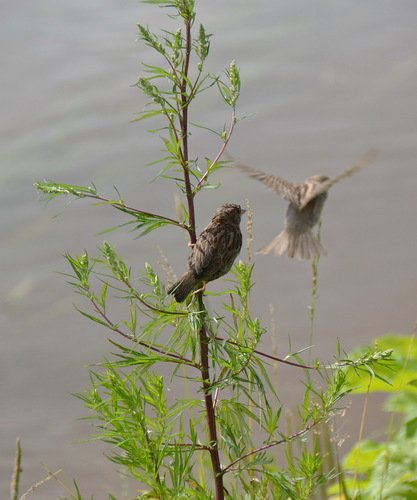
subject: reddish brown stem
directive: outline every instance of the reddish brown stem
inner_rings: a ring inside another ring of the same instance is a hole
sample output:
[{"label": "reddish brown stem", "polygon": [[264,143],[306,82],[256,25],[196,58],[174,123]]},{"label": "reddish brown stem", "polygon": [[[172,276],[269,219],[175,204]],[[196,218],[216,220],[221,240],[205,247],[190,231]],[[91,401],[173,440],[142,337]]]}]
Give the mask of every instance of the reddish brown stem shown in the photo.
[{"label": "reddish brown stem", "polygon": [[236,122],[236,117],[234,113],[233,113],[230,126],[225,139],[216,156],[209,166],[206,171],[200,179],[194,191],[194,196],[198,192],[206,181],[214,165],[218,162],[225,151],[228,144],[232,135]]},{"label": "reddish brown stem", "polygon": [[[305,369],[314,370],[319,369],[316,366],[306,365],[298,363],[274,356],[258,350],[254,349],[253,352],[259,355],[278,362]],[[219,341],[226,342],[232,345],[239,347],[246,348],[250,348],[250,346],[245,346],[231,340],[229,340],[216,336],[215,339]]]},{"label": "reddish brown stem", "polygon": [[321,419],[318,420],[313,422],[309,425],[292,435],[287,437],[280,440],[274,441],[251,451],[241,456],[232,462],[226,467],[223,469],[222,474],[225,474],[236,469],[233,467],[243,460],[271,448],[284,443],[289,442],[307,433],[321,421]]},{"label": "reddish brown stem", "polygon": [[209,361],[209,356],[208,347],[210,339],[207,333],[205,319],[205,308],[201,291],[198,296],[199,309],[204,312],[202,317],[203,323],[200,329],[200,361],[205,403],[210,443],[210,448],[209,448],[214,476],[216,496],[216,500],[224,500],[223,475],[220,462],[216,421],[215,404],[212,394],[212,385],[210,380]]},{"label": "reddish brown stem", "polygon": [[187,199],[189,216],[190,236],[190,240],[193,245],[196,241],[196,234],[195,213],[193,199],[193,193],[190,178],[188,164],[189,159],[188,142],[188,107],[187,88],[188,74],[191,52],[191,19],[187,19],[185,22],[186,32],[186,49],[183,70],[183,76],[180,89],[182,106],[180,118],[182,142],[182,163],[186,195]]},{"label": "reddish brown stem", "polygon": [[[200,367],[206,410],[206,414],[209,438],[209,445],[208,450],[210,454],[213,473],[214,477],[215,495],[215,500],[224,500],[223,476],[220,461],[216,423],[215,405],[213,400],[209,364],[209,337],[207,333],[206,320],[206,312],[203,300],[203,292],[197,293],[199,309],[202,313],[202,324],[199,331],[200,357]],[[190,179],[189,169],[188,130],[188,112],[189,100],[187,95],[188,75],[190,61],[192,40],[191,37],[191,30],[192,20],[190,18],[185,20],[185,32],[186,41],[182,80],[180,88],[181,96],[181,106],[180,121],[182,148],[180,161],[183,169],[185,191],[188,205],[189,221],[188,230],[191,244],[196,244],[196,226],[194,204],[194,195]]]},{"label": "reddish brown stem", "polygon": [[121,200],[117,201],[109,199],[97,194],[91,193],[83,193],[77,196],[81,198],[89,198],[104,202],[109,204],[115,208],[126,213],[130,213],[132,215],[141,214],[157,218],[165,221],[170,224],[175,225],[184,229],[188,230],[188,227],[184,224],[171,218],[157,214],[141,210],[125,205]]}]

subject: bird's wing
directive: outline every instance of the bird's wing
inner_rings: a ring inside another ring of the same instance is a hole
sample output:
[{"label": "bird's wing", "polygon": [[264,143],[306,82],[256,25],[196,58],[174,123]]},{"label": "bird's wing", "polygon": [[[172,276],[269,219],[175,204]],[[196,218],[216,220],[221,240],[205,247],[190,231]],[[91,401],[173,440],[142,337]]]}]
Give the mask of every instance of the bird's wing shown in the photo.
[{"label": "bird's wing", "polygon": [[205,274],[210,267],[218,267],[221,257],[221,252],[219,252],[217,247],[220,246],[220,242],[216,240],[216,236],[213,231],[213,227],[210,223],[199,236],[192,252],[192,256],[190,260],[195,273],[199,277]]},{"label": "bird's wing", "polygon": [[316,185],[310,189],[308,191],[303,198],[299,208],[302,209],[314,198],[320,194],[324,192],[329,190],[333,185],[337,183],[341,180],[345,178],[349,177],[353,175],[359,171],[373,162],[377,156],[377,150],[370,150],[357,162],[349,167],[337,176],[325,182]]},{"label": "bird's wing", "polygon": [[289,182],[279,177],[253,168],[239,162],[235,162],[235,164],[239,169],[247,174],[251,177],[260,181],[270,189],[285,199],[299,207],[300,205],[300,185]]}]

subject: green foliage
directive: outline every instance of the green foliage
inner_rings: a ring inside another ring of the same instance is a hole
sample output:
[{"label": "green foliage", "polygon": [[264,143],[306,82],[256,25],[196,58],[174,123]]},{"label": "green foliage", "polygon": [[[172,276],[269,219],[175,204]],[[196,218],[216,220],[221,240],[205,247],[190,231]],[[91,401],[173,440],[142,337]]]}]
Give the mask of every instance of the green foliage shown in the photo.
[{"label": "green foliage", "polygon": [[[223,300],[220,312],[206,308],[203,291],[197,291],[181,306],[166,295],[164,281],[149,263],[144,263],[141,273],[131,267],[108,242],[104,242],[98,254],[92,257],[86,251],[77,256],[66,255],[70,270],[68,281],[89,305],[87,310],[76,307],[82,315],[107,329],[114,352],[91,376],[91,388],[78,396],[91,412],[97,428],[95,437],[111,445],[110,458],[138,482],[141,498],[175,499],[272,498],[309,499],[334,476],[334,470],[325,470],[320,449],[312,435],[337,410],[341,399],[354,388],[358,390],[364,373],[385,380],[378,370],[389,361],[390,351],[372,350],[324,367],[317,360],[311,365],[304,364],[300,354],[290,354],[283,359],[262,351],[259,346],[267,330],[259,319],[252,316],[249,298],[253,288],[252,276],[254,265],[250,262],[237,262],[233,267],[227,288],[219,294]],[[78,199],[90,198],[97,204],[110,206],[124,213],[130,220],[118,227],[131,225],[143,235],[166,225],[172,225],[186,231],[192,245],[196,240],[195,200],[201,189],[218,187],[210,182],[212,173],[229,165],[222,157],[237,122],[236,107],[241,92],[241,81],[238,66],[232,61],[221,77],[204,72],[204,64],[209,54],[212,36],[201,23],[194,31],[195,16],[194,0],[149,0],[148,2],[167,9],[175,28],[155,33],[142,24],[138,25],[138,36],[161,60],[160,66],[144,64],[144,74],[137,79],[136,86],[147,98],[147,105],[134,121],[157,119],[164,156],[153,163],[163,165],[158,175],[175,183],[183,197],[180,220],[128,206],[119,195],[114,199],[103,197],[94,187],[60,184],[50,180],[34,184],[46,200],[62,195]],[[271,361],[285,363],[306,371],[304,397],[298,408],[296,428],[286,431],[282,422],[283,409],[269,365]],[[210,90],[218,91],[230,115],[230,127],[214,130],[189,120],[189,106],[201,93]],[[219,149],[202,161],[192,154],[189,141],[193,126],[217,135]],[[277,460],[277,449],[286,451],[286,464],[282,467]],[[185,386],[186,397],[178,397],[175,387]],[[292,449],[292,442],[300,443],[299,454]],[[410,422],[409,433],[414,433],[415,425]]]},{"label": "green foliage", "polygon": [[229,82],[228,84],[223,82],[219,80],[217,82],[220,93],[225,103],[231,107],[234,108],[238,99],[240,94],[241,84],[239,71],[234,61],[232,61],[229,67],[226,72]]},{"label": "green foliage", "polygon": [[[192,480],[192,468],[195,449],[198,445],[195,438],[186,446],[182,446],[185,433],[175,422],[182,421],[184,409],[201,404],[199,400],[177,401],[170,405],[167,400],[163,377],[150,371],[150,364],[137,363],[138,356],[124,356],[123,364],[109,362],[104,365],[105,370],[100,374],[94,372],[91,377],[92,388],[80,397],[95,414],[95,419],[99,421],[99,438],[112,445],[113,452],[111,458],[114,462],[125,466],[135,478],[149,487],[148,495],[154,495],[158,498],[178,498],[180,493],[187,495],[194,492],[191,488],[187,492],[186,482]],[[127,365],[135,367],[126,374],[117,368]],[[191,498],[198,498],[194,493]],[[168,443],[167,435],[171,436]]]},{"label": "green foliage", "polygon": [[[306,444],[300,456],[287,457],[288,470],[278,468],[269,450],[295,440],[304,440],[312,429],[325,420],[348,390],[345,384],[345,367],[320,371],[323,388],[316,382],[307,384],[303,404],[300,408],[300,429],[290,434],[283,432],[281,420],[282,410],[262,352],[257,349],[266,330],[250,313],[249,300],[253,265],[240,261],[234,266],[223,314],[214,313],[210,316],[199,308],[198,301],[192,300],[185,310],[178,310],[176,303],[168,303],[160,279],[148,263],[140,278],[134,278],[135,274],[112,247],[106,241],[96,259],[84,253],[77,257],[66,255],[71,268],[70,283],[90,301],[94,313],[80,312],[130,341],[126,345],[111,339],[114,351],[112,360],[103,363],[100,372],[91,373],[91,389],[80,396],[98,423],[96,437],[112,445],[112,460],[128,469],[132,476],[147,486],[149,495],[158,495],[162,498],[180,498],[184,493],[191,498],[210,498],[210,489],[202,477],[201,462],[195,455],[208,452],[210,445],[205,422],[205,408],[201,397],[172,398],[164,382],[185,377],[189,385],[197,389],[201,379],[198,357],[198,334],[203,324],[209,332],[209,358],[211,362],[211,378],[208,390],[215,403],[219,439],[218,446],[224,461],[223,474],[227,488],[239,497],[243,492],[254,496],[259,489],[271,495],[285,494],[290,498],[308,498],[320,484],[328,481],[333,474],[322,473],[320,450],[310,451]],[[128,303],[130,320],[113,320],[107,312],[111,291],[115,297]],[[192,484],[190,491],[179,488],[181,484]],[[157,365],[165,365],[163,378]],[[254,427],[262,437],[254,440]],[[139,283],[144,291],[140,291],[131,283]],[[348,361],[359,366],[356,359]]]},{"label": "green foliage", "polygon": [[95,186],[83,186],[58,183],[51,181],[46,181],[42,182],[37,182],[33,185],[42,195],[44,199],[48,201],[55,197],[63,195],[67,196],[69,195],[79,199],[86,198],[97,200],[97,204],[104,205],[109,205],[130,216],[133,219],[119,226],[124,227],[128,225],[133,225],[135,229],[140,231],[140,236],[144,235],[156,229],[166,225],[174,225],[187,230],[189,229],[186,224],[158,214],[155,214],[127,206],[122,199],[110,199],[98,194]]},{"label": "green foliage", "polygon": [[362,368],[356,369],[353,365],[347,376],[347,382],[352,389],[352,392],[358,394],[372,392],[391,392],[396,393],[399,391],[416,392],[417,374],[417,346],[413,337],[397,335],[388,335],[377,339],[376,338],[374,350],[364,346],[355,351],[351,356],[366,360],[366,369]]},{"label": "green foliage", "polygon": [[61,195],[72,195],[81,198],[97,194],[95,186],[82,186],[58,183],[51,181],[46,181],[42,182],[38,182],[34,183],[34,187],[41,193],[43,194],[45,199],[48,200]]},{"label": "green foliage", "polygon": [[[414,336],[388,335],[375,340],[375,344],[385,352],[392,351],[392,357],[388,364],[378,363],[371,370],[352,373],[348,373],[348,380],[355,393],[362,393],[367,387],[369,392],[385,392],[388,396],[384,407],[389,411],[397,412],[402,415],[400,422],[395,431],[393,421],[386,440],[367,439],[357,442],[345,457],[342,472],[344,487],[350,497],[361,499],[375,498],[386,499],[413,499],[417,497],[417,393],[415,384],[417,364],[417,344]],[[358,349],[355,354],[366,355],[367,348]],[[337,493],[339,487],[335,485],[330,489],[330,493]]]}]

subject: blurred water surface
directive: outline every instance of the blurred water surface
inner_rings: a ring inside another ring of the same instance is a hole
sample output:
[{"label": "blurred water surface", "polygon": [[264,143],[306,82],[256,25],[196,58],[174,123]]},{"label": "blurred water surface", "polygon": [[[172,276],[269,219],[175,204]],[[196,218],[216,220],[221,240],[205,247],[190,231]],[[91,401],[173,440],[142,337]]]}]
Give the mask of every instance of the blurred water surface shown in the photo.
[{"label": "blurred water surface", "polygon": [[[103,332],[76,314],[71,304],[79,300],[58,273],[67,271],[62,254],[87,250],[93,254],[104,238],[99,231],[125,221],[121,214],[83,202],[44,205],[38,201],[32,182],[45,178],[85,185],[93,180],[101,191],[111,196],[116,185],[130,205],[170,215],[174,213],[174,187],[160,180],[149,184],[158,171],[144,165],[160,155],[160,139],[145,132],[153,126],[128,123],[144,105],[143,97],[131,86],[142,71],[140,61],[157,62],[154,55],[136,42],[136,21],[156,28],[170,26],[163,10],[131,0],[5,1],[0,4],[1,29],[0,208],[1,213],[0,350],[0,496],[6,499],[16,436],[22,439],[24,454],[22,488],[28,487],[46,474],[41,464],[52,470],[63,467],[66,481],[76,478],[85,494],[103,498],[107,490],[120,497],[123,483],[103,455],[100,444],[79,444],[91,431],[88,423],[76,419],[86,413],[72,394],[88,386],[87,364],[100,361],[111,350]],[[346,350],[386,332],[411,332],[416,318],[417,222],[417,59],[416,2],[373,0],[365,2],[233,0],[196,2],[200,19],[213,36],[209,70],[219,72],[236,58],[244,82],[238,115],[247,117],[238,126],[229,151],[239,159],[297,182],[314,173],[335,175],[372,147],[380,152],[374,166],[333,188],[323,214],[322,239],[329,254],[320,262],[319,291],[313,355],[331,361],[338,337]],[[311,275],[310,264],[262,256],[256,257],[254,311],[269,325],[270,304],[274,309],[279,353],[286,354],[290,335],[293,350],[307,345]],[[199,228],[204,227],[216,206],[225,201],[244,203],[248,197],[254,209],[255,247],[261,247],[280,230],[286,204],[255,182],[230,169],[216,176],[222,188],[202,194],[197,209]],[[160,245],[179,274],[183,269],[187,251],[183,234],[169,228],[139,240],[124,230],[105,235],[138,272],[145,261],[158,265]],[[193,116],[219,129],[230,119],[216,94],[205,94],[193,109]],[[213,155],[220,144],[200,129],[191,136],[193,155]],[[285,380],[297,380],[293,373],[280,372],[280,392],[290,405],[295,388]],[[54,499],[65,493],[52,481],[35,493],[35,498]],[[271,349],[271,339],[265,338],[265,348]]]}]

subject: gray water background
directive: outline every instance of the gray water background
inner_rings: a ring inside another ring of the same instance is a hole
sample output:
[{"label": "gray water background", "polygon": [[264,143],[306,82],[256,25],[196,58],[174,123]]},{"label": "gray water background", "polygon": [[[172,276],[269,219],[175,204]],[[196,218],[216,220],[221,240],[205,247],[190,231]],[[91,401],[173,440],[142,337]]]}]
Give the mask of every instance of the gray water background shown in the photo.
[{"label": "gray water background", "polygon": [[[76,478],[86,496],[93,493],[100,500],[108,490],[120,498],[125,484],[105,458],[100,443],[80,444],[93,430],[88,422],[76,420],[87,413],[71,394],[88,387],[88,364],[98,362],[111,351],[104,332],[78,315],[71,304],[82,304],[59,273],[67,271],[63,253],[94,252],[106,237],[139,272],[144,261],[159,265],[159,244],[178,273],[182,272],[187,251],[183,234],[175,230],[159,231],[139,240],[126,230],[102,236],[98,232],[126,220],[122,214],[84,202],[41,204],[31,185],[47,177],[62,182],[86,184],[93,180],[102,193],[112,196],[116,185],[129,205],[173,216],[175,188],[160,179],[149,185],[157,170],[144,166],[160,154],[159,138],[145,133],[153,124],[129,124],[146,101],[132,85],[142,70],[140,61],[157,62],[156,57],[136,41],[136,21],[155,28],[170,27],[161,9],[131,1],[2,0],[0,7],[1,28],[0,121],[0,269],[0,498],[7,498],[16,436],[20,436],[24,451],[22,491],[46,475],[43,464],[52,471],[62,467],[65,481]],[[243,85],[238,114],[248,117],[237,126],[229,151],[242,161],[298,182],[315,173],[335,175],[372,147],[380,151],[374,166],[333,188],[323,214],[322,241],[329,254],[321,260],[313,355],[330,362],[339,338],[346,351],[387,332],[410,333],[416,321],[417,222],[417,4],[413,1],[281,1],[213,0],[196,4],[208,32],[214,33],[209,69],[218,73],[234,58],[241,70]],[[286,354],[290,335],[293,351],[308,344],[311,265],[283,258],[257,256],[252,310],[268,324],[273,304],[279,354]],[[197,208],[199,230],[222,201],[244,202],[249,197],[254,211],[255,248],[262,246],[280,230],[286,204],[259,184],[230,169],[216,176],[222,188],[202,193]],[[193,110],[193,116],[219,129],[230,117],[215,93],[204,95]],[[213,155],[220,144],[200,129],[191,136],[193,156]],[[278,383],[283,399],[290,406],[299,374],[282,370]],[[49,500],[66,493],[53,481],[39,489],[33,497]],[[339,434],[346,438],[357,435],[357,421],[349,413]],[[370,433],[380,430],[380,406],[374,406],[368,420]],[[263,348],[271,350],[272,340],[266,335]]]}]

